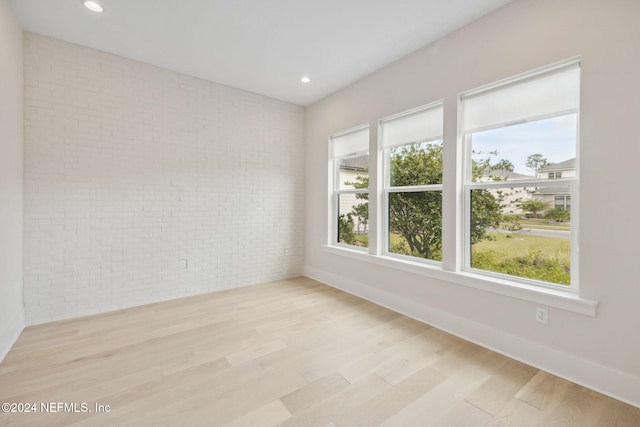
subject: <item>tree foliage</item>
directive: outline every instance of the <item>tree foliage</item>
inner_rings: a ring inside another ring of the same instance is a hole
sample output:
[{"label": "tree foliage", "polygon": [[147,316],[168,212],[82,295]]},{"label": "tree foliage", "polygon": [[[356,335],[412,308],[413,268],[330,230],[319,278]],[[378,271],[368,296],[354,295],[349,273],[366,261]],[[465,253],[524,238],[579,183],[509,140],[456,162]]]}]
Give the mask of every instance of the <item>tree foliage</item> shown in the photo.
[{"label": "tree foliage", "polygon": [[[389,224],[390,232],[399,234],[407,241],[409,255],[436,260],[441,259],[442,241],[442,191],[421,191],[419,192],[392,192],[389,197]],[[391,185],[396,187],[438,184],[442,183],[442,146],[438,144],[421,144],[397,148],[391,152],[390,171]],[[472,198],[472,213],[471,238],[472,244],[484,238],[486,229],[490,227],[498,227],[501,219],[501,196],[492,194],[489,190],[474,190]],[[481,176],[483,170],[492,166],[488,160],[473,162],[473,172],[475,177]]]},{"label": "tree foliage", "polygon": [[[420,192],[394,192],[389,195],[389,224],[390,232],[399,234],[406,240],[409,254],[429,259],[439,259],[442,245],[442,191],[422,191]],[[438,144],[422,144],[402,147],[394,149],[391,154],[390,171],[391,186],[399,187],[421,185],[438,184],[442,183],[442,146]]]},{"label": "tree foliage", "polygon": [[[483,189],[479,189],[471,191],[471,214],[470,235],[471,243],[474,244],[481,240],[486,238],[486,228],[499,228],[501,223],[504,219],[502,212],[504,198],[504,194],[500,189],[494,193],[489,190]],[[493,164],[491,158],[498,155],[497,151],[488,152],[486,157],[482,158],[475,158],[472,162],[472,181],[478,181],[485,171],[497,170],[498,169],[509,170],[509,164],[512,171],[514,166],[507,160],[502,159]]]},{"label": "tree foliage", "polygon": [[542,154],[536,153],[528,156],[526,161],[525,166],[534,172],[538,170],[546,167],[551,165],[545,157]]},{"label": "tree foliage", "polygon": [[570,211],[562,207],[558,206],[548,212],[544,217],[557,222],[565,222],[570,221],[571,217],[570,215]]},{"label": "tree foliage", "polygon": [[[441,259],[442,243],[442,192],[438,190],[432,191],[394,191],[389,194],[388,206],[389,210],[389,231],[405,239],[390,248],[392,252],[436,260]],[[442,145],[437,143],[423,143],[396,148],[391,151],[390,162],[390,183],[392,187],[400,187],[442,184]],[[471,213],[471,242],[474,243],[486,237],[486,230],[490,227],[498,228],[503,217],[501,213],[503,196],[487,190],[474,190],[472,196]],[[355,244],[356,238],[354,231],[359,224],[368,224],[368,204],[369,194],[356,194],[356,198],[362,202],[354,206],[349,214],[339,216],[339,238],[346,243]],[[488,158],[473,161],[472,169],[475,181],[485,169],[495,169],[513,170],[513,165],[505,159],[493,164]],[[369,188],[369,176],[360,175],[352,182],[344,183],[358,189]]]},{"label": "tree foliage", "polygon": [[504,171],[513,172],[515,171],[515,167],[512,162],[506,159],[501,159],[495,162],[491,162],[493,158],[498,156],[499,152],[497,150],[487,151],[479,151],[473,150],[473,157],[474,181],[479,178],[484,174],[490,176],[492,171]]},{"label": "tree foliage", "polygon": [[527,200],[520,203],[520,207],[526,212],[531,212],[534,218],[538,218],[538,214],[543,211],[544,211],[550,207],[550,203],[546,201],[539,199],[532,198],[532,199]]},{"label": "tree foliage", "polygon": [[515,168],[512,162],[508,160],[504,159],[499,160],[497,163],[490,166],[491,170],[502,170],[510,172],[514,172]]},{"label": "tree foliage", "polygon": [[354,229],[355,226],[352,213],[338,215],[338,242],[354,245],[356,245],[356,241]]},{"label": "tree foliage", "polygon": [[[368,226],[369,214],[369,207],[368,203],[369,197],[368,193],[363,193],[359,194],[356,194],[356,199],[364,201],[356,205],[352,209],[353,214],[357,219],[357,223],[356,225],[359,233],[362,226],[365,230]],[[347,182],[346,185],[353,185],[354,188],[359,189],[367,189],[369,186],[369,176],[358,175],[355,182]]]},{"label": "tree foliage", "polygon": [[490,191],[485,189],[471,190],[471,215],[470,232],[471,244],[474,244],[481,240],[486,238],[486,232],[487,228],[499,228],[504,217],[501,212],[503,207],[503,198],[501,194],[494,194]]}]

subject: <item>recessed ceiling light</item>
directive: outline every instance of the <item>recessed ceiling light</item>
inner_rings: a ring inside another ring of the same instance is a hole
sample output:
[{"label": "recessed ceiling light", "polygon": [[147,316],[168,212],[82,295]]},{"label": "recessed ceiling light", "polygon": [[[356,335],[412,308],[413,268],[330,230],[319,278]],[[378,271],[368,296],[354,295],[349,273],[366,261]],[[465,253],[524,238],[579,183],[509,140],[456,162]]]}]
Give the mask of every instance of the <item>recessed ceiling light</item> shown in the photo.
[{"label": "recessed ceiling light", "polygon": [[98,1],[92,0],[83,0],[82,2],[85,7],[90,10],[97,13],[101,13],[104,10],[102,6]]},{"label": "recessed ceiling light", "polygon": [[308,76],[304,76],[300,78],[300,80],[301,82],[307,84],[305,83],[310,83],[311,81],[310,77]]}]

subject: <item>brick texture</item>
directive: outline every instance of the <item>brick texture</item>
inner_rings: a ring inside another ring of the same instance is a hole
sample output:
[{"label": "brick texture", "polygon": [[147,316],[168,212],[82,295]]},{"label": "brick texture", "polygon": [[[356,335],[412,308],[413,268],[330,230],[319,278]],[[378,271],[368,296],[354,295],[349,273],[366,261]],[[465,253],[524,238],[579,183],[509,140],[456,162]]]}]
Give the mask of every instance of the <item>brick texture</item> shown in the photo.
[{"label": "brick texture", "polygon": [[35,34],[25,33],[25,172],[24,289],[28,325],[300,275],[302,269],[304,245],[304,108]]}]

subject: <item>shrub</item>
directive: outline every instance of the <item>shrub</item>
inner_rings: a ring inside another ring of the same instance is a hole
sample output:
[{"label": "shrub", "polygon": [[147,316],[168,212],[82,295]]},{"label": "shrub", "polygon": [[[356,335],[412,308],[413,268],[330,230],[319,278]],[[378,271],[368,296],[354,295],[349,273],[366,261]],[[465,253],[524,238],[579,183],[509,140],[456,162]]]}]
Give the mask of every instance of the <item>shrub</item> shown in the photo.
[{"label": "shrub", "polygon": [[559,284],[570,284],[570,263],[568,254],[549,255],[538,249],[532,249],[525,256],[505,257],[493,250],[473,251],[472,256],[472,267],[484,270]]},{"label": "shrub", "polygon": [[555,207],[555,208],[549,211],[545,216],[545,218],[550,219],[557,222],[565,222],[570,221],[570,211],[562,207]]},{"label": "shrub", "polygon": [[351,213],[347,214],[343,214],[339,215],[338,222],[338,241],[344,243],[350,244],[352,245],[356,244],[354,229],[354,222],[353,217]]}]

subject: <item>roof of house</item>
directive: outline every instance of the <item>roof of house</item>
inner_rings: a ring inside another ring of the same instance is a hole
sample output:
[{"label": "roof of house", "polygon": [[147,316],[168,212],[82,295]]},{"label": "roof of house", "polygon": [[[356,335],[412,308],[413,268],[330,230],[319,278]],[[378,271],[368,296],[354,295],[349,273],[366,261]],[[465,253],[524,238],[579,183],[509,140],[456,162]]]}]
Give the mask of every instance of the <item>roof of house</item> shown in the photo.
[{"label": "roof of house", "polygon": [[573,158],[568,160],[561,162],[549,165],[543,168],[537,170],[538,173],[543,172],[560,170],[575,169],[576,167],[576,158]]},{"label": "roof of house", "polygon": [[340,159],[340,169],[359,170],[366,170],[368,167],[368,156],[358,155],[360,156],[350,157]]},{"label": "roof of house", "polygon": [[485,169],[482,174],[482,178],[498,178],[501,180],[516,180],[529,179],[536,178],[531,176],[510,171],[501,169],[494,169],[496,170],[489,169]]},{"label": "roof of house", "polygon": [[544,195],[570,195],[570,187],[568,186],[558,186],[556,187],[542,187],[538,188],[535,192],[535,194]]}]

